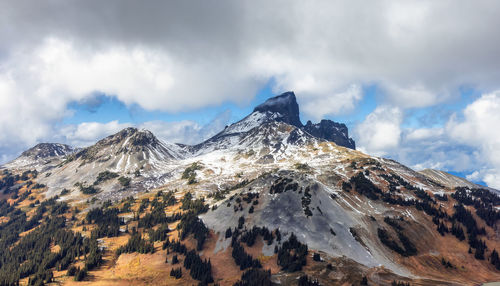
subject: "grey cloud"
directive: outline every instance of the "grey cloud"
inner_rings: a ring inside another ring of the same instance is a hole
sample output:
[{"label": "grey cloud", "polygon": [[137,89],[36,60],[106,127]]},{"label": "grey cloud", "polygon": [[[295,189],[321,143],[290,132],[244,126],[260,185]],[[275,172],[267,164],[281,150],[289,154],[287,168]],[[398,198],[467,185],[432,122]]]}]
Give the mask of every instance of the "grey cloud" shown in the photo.
[{"label": "grey cloud", "polygon": [[[312,118],[317,110],[326,115],[346,113],[360,100],[359,96],[348,96],[350,86],[379,85],[386,95],[382,97],[382,104],[402,109],[429,106],[457,99],[459,87],[468,86],[487,92],[498,88],[500,38],[498,33],[500,5],[498,1],[265,1],[135,1],[131,0],[91,1],[62,0],[22,1],[0,1],[0,132],[8,136],[0,144],[0,148],[11,148],[46,138],[67,113],[67,102],[83,100],[96,91],[113,94],[127,105],[137,104],[144,108],[176,112],[217,105],[229,101],[240,103],[249,102],[261,86],[273,78],[275,92],[294,89],[304,110]],[[20,118],[26,124],[16,127]]]},{"label": "grey cloud", "polygon": [[97,112],[104,102],[106,95],[99,93],[94,93],[92,96],[86,97],[82,99],[77,103],[82,106],[88,111],[92,113],[93,113]]},{"label": "grey cloud", "polygon": [[[375,81],[394,83],[404,88],[410,88],[418,83],[435,91],[463,84],[494,84],[498,74],[499,59],[496,55],[500,45],[497,28],[500,22],[496,12],[500,11],[500,4],[495,1],[410,1],[403,4],[398,1],[353,1],[343,2],[321,1],[149,1],[54,1],[4,1],[1,5],[3,23],[0,36],[4,45],[38,45],[45,37],[50,36],[77,41],[81,48],[99,49],[111,45],[145,45],[165,50],[187,65],[227,59],[234,68],[244,64],[259,51],[285,55],[285,60],[304,59],[298,63],[321,64],[321,68],[315,69],[306,66],[302,76],[312,73],[316,80],[327,80],[345,83]],[[285,68],[300,67],[281,63]],[[282,84],[291,84],[285,79]]]}]

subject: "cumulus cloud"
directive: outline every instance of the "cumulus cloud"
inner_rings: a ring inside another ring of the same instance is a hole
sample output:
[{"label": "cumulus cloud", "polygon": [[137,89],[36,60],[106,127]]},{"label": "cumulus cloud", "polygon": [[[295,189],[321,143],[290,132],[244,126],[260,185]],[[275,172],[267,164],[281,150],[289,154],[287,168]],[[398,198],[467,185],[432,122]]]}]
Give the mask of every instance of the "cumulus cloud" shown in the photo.
[{"label": "cumulus cloud", "polygon": [[[51,1],[0,1],[0,150],[3,156],[42,140],[49,140],[60,133],[62,119],[72,114],[66,109],[69,102],[84,102],[99,92],[113,96],[128,105],[138,105],[147,110],[177,112],[218,105],[229,101],[241,104],[249,103],[263,85],[271,80],[275,92],[295,90],[305,115],[314,118],[351,112],[362,97],[362,86],[375,84],[380,87],[383,106],[378,108],[358,127],[359,145],[376,154],[389,154],[416,142],[426,142],[433,136],[441,136],[435,130],[405,131],[400,127],[405,109],[426,107],[456,99],[460,87],[469,86],[488,91],[497,89],[500,76],[500,42],[496,27],[500,26],[500,2],[482,1],[351,1],[178,1],[150,1],[146,3],[132,0],[91,1],[55,0]],[[498,145],[481,143],[470,138],[477,136],[496,142],[493,135],[486,136],[481,128],[472,132],[474,116],[466,113],[464,122],[456,118],[445,132],[452,132],[454,139],[495,158]],[[89,126],[67,126],[69,139],[82,144],[98,133]],[[203,127],[193,122],[178,122],[169,127],[181,134],[202,133]],[[120,123],[106,123],[102,130],[112,131]],[[162,134],[161,122],[148,122]],[[172,136],[163,131],[164,136],[179,140],[185,136]],[[457,154],[466,149],[457,146]],[[497,164],[495,159],[488,159],[491,164]],[[442,135],[444,142],[451,137]],[[83,132],[90,132],[86,139]]]},{"label": "cumulus cloud", "polygon": [[451,118],[446,127],[449,133],[451,138],[468,145],[478,148],[481,157],[486,164],[481,171],[484,180],[487,184],[496,188],[500,188],[500,137],[496,131],[500,125],[500,90],[496,92],[485,94],[466,107],[461,118],[456,115]]},{"label": "cumulus cloud", "polygon": [[326,115],[339,114],[344,114],[348,113],[354,109],[356,104],[362,97],[362,88],[358,85],[350,85],[346,90],[326,96],[322,96],[318,95],[312,97],[308,97],[304,100],[304,104],[301,106],[301,110],[310,115],[317,120],[324,118]]},{"label": "cumulus cloud", "polygon": [[[40,46],[32,51],[12,56],[9,60],[3,63],[5,74],[10,75],[11,84],[14,88],[21,89],[27,97],[38,98],[53,105],[55,100],[58,108],[64,108],[68,102],[95,98],[94,93],[99,92],[114,96],[126,104],[137,104],[148,110],[178,111],[218,104],[233,97],[233,91],[223,86],[231,86],[230,81],[238,82],[236,71],[230,76],[220,79],[210,78],[210,83],[202,77],[212,72],[218,73],[224,68],[223,63],[210,67],[202,64],[195,67],[188,67],[166,52],[147,47],[134,46],[130,47],[115,45],[90,52],[81,49],[74,43],[55,38],[48,38],[42,42]],[[248,96],[247,92],[255,93],[255,89],[241,92]],[[196,86],[188,82],[193,79],[197,79]],[[10,93],[5,92],[12,98],[15,94],[13,89]],[[220,94],[214,98],[212,94]]]},{"label": "cumulus cloud", "polygon": [[[408,1],[403,4],[398,1],[387,1],[368,3],[361,1],[338,2],[326,1],[303,2],[299,1],[260,1],[243,2],[227,1],[186,3],[155,1],[144,3],[133,1],[55,1],[30,3],[16,1],[1,3],[2,17],[0,35],[3,57],[10,58],[18,51],[28,56],[25,65],[31,63],[30,53],[37,50],[44,54],[45,64],[55,68],[43,69],[49,80],[60,76],[59,85],[70,86],[69,93],[108,89],[128,103],[135,102],[148,109],[176,110],[216,104],[226,100],[241,102],[253,96],[262,83],[274,77],[277,90],[296,90],[306,97],[329,96],[342,93],[352,85],[379,82],[403,97],[390,97],[395,103],[408,104],[407,99],[416,100],[415,106],[435,104],[442,92],[469,83],[490,87],[500,75],[497,67],[500,61],[495,52],[500,46],[494,28],[500,21],[494,14],[482,12],[499,10],[500,4],[480,1],[469,2],[461,1]],[[43,81],[38,84],[44,88],[48,81]]]},{"label": "cumulus cloud", "polygon": [[117,121],[112,121],[107,123],[91,122],[85,122],[75,125],[67,125],[60,129],[59,139],[62,139],[62,141],[76,147],[85,147],[95,143],[97,139],[101,139],[109,135],[117,132],[131,125],[124,123],[120,123]]},{"label": "cumulus cloud", "polygon": [[[480,157],[476,149],[467,145],[459,144],[445,134],[440,135],[442,136],[422,138],[418,140],[407,140],[403,135],[399,148],[390,151],[390,156],[394,159],[403,163],[416,170],[420,170],[428,168],[446,171],[450,171],[468,173],[482,168],[484,162]],[[481,181],[476,178],[474,181]],[[402,133],[406,133],[405,129]]]},{"label": "cumulus cloud", "polygon": [[442,136],[444,131],[443,128],[419,128],[417,129],[407,130],[406,134],[405,135],[405,139],[408,141],[418,141],[425,140],[434,139],[438,138]]},{"label": "cumulus cloud", "polygon": [[421,84],[416,84],[409,86],[400,86],[389,83],[381,84],[381,88],[387,96],[387,101],[393,104],[403,108],[414,108],[425,107],[429,106],[445,101],[450,98],[450,94],[448,92],[435,89],[433,90]]},{"label": "cumulus cloud", "polygon": [[489,186],[500,189],[500,138],[496,131],[500,125],[500,91],[484,94],[460,111],[451,116],[445,126],[430,128],[410,128],[402,126],[402,112],[396,107],[379,107],[366,118],[357,128],[355,133],[358,147],[369,154],[388,156],[418,170],[428,168],[467,173],[467,179],[477,182],[483,181]]},{"label": "cumulus cloud", "polygon": [[[0,130],[5,137],[0,143],[5,149],[21,146],[28,147],[41,140],[56,140],[51,134],[57,134],[59,128],[56,124],[72,113],[67,108],[68,103],[76,101],[92,107],[99,103],[95,93],[103,93],[114,96],[119,100],[130,106],[136,104],[148,110],[177,111],[215,105],[238,96],[250,96],[246,93],[256,94],[257,85],[253,88],[244,83],[241,87],[242,93],[233,93],[234,85],[227,81],[239,82],[234,76],[202,79],[204,74],[209,74],[211,69],[208,65],[193,73],[201,73],[195,76],[187,71],[186,67],[169,59],[165,54],[146,48],[126,48],[114,46],[88,54],[69,42],[51,38],[43,42],[39,48],[26,53],[14,55],[2,64],[0,72]],[[85,123],[66,139],[74,143],[73,135],[80,138],[83,130],[94,131],[89,129],[80,129],[98,125],[91,123]],[[197,84],[191,84],[187,78],[179,79],[193,75]],[[77,146],[89,141],[84,138]],[[186,139],[181,133],[177,139]],[[225,68],[219,65],[212,70]],[[209,95],[220,94],[216,99]],[[94,134],[90,133],[88,138],[95,138]],[[196,140],[201,136],[190,136]],[[176,80],[172,79],[175,72]],[[12,153],[21,151],[16,149]]]},{"label": "cumulus cloud", "polygon": [[[379,138],[385,138],[385,133],[377,130],[385,130],[377,124],[371,127],[372,132],[359,133],[359,128],[356,136],[359,142],[366,144],[360,147],[366,152],[373,155],[382,155],[400,162],[418,171],[427,168],[471,174],[466,178],[478,183],[484,179],[484,167],[486,162],[477,147],[459,142],[452,138],[445,128],[421,128],[415,129],[402,127],[401,122],[394,121],[392,129],[399,130],[399,139],[397,136],[386,138],[390,144],[376,144],[371,140]],[[369,120],[362,123],[366,129],[370,129]],[[389,124],[387,119],[384,124]],[[376,120],[370,123],[379,122]]]},{"label": "cumulus cloud", "polygon": [[382,156],[387,154],[399,146],[401,138],[401,127],[400,127],[403,117],[402,111],[398,107],[381,106],[376,108],[373,112],[369,114],[363,122],[358,125],[355,131],[358,139],[357,144],[362,151],[378,156]]}]

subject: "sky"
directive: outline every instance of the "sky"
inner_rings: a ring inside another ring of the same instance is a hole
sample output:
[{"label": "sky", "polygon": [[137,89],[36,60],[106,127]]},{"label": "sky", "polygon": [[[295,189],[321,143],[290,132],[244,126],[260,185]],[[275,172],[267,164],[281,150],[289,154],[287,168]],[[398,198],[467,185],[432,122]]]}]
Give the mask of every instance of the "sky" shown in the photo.
[{"label": "sky", "polygon": [[444,170],[492,187],[500,188],[500,37],[500,1],[294,1],[262,0],[242,1],[176,1],[90,0],[0,1],[0,163],[5,163],[38,142],[58,142],[84,147],[129,125],[149,129],[162,140],[191,144],[200,142],[251,112],[254,106],[272,96],[291,90],[296,94],[303,122],[325,118],[346,123],[358,149],[371,155],[392,158],[414,169],[432,168]]}]

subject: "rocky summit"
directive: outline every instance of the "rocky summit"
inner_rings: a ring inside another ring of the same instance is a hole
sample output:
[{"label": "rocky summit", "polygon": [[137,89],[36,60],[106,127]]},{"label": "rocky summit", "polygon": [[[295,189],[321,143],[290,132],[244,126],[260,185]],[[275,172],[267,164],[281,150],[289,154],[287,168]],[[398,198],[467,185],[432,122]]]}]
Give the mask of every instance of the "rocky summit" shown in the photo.
[{"label": "rocky summit", "polygon": [[348,133],[348,129],[346,125],[342,123],[338,123],[330,120],[322,120],[318,123],[314,124],[310,121],[307,122],[303,129],[307,132],[316,137],[324,139],[331,142],[335,142],[337,145],[346,147],[351,149],[355,149],[355,141],[349,137]]},{"label": "rocky summit", "polygon": [[299,107],[297,103],[296,98],[294,93],[290,91],[291,92],[286,92],[278,96],[271,98],[267,100],[263,103],[254,108],[254,112],[259,112],[263,113],[270,112],[274,114],[278,114],[274,120],[282,122],[301,128],[302,124],[300,120]]},{"label": "rocky summit", "polygon": [[319,122],[321,123],[314,124],[310,121],[304,126],[300,119],[299,106],[294,93],[290,91],[269,99],[257,106],[251,114],[240,121],[233,124],[228,127],[220,133],[206,142],[212,142],[224,136],[232,134],[240,134],[243,132],[247,132],[256,127],[261,126],[265,123],[272,122],[282,122],[295,127],[316,138],[336,143],[337,145],[353,149],[355,149],[355,143],[353,139],[348,136],[348,129],[345,124],[339,123],[324,119]]},{"label": "rocky summit", "polygon": [[500,281],[499,235],[500,219],[500,197],[496,191],[437,170],[416,171],[392,160],[358,152],[345,124],[324,120],[302,124],[295,93],[286,92],[259,105],[246,117],[228,126],[212,137],[194,146],[164,142],[147,130],[128,128],[100,140],[91,146],[77,150],[62,144],[41,144],[25,152],[18,158],[2,167],[0,174],[0,246],[8,251],[0,252],[0,285],[84,284],[109,285],[478,285],[482,283]]}]

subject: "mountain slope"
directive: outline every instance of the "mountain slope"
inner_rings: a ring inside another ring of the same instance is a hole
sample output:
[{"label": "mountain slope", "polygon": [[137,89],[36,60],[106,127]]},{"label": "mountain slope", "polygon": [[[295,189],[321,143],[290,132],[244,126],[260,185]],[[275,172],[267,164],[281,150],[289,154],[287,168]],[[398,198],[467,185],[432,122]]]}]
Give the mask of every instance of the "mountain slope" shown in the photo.
[{"label": "mountain slope", "polygon": [[[200,272],[211,273],[213,281],[222,285],[231,285],[245,277],[243,270],[270,269],[269,276],[283,285],[295,285],[302,272],[318,279],[322,285],[360,284],[364,277],[371,285],[390,285],[395,280],[407,281],[417,285],[476,285],[484,281],[500,281],[500,263],[495,264],[494,249],[500,249],[500,241],[497,230],[500,225],[500,197],[479,187],[455,188],[450,184],[459,180],[438,180],[427,172],[419,173],[393,160],[370,156],[328,139],[335,137],[334,129],[350,144],[345,125],[327,122],[301,124],[294,93],[286,93],[258,106],[250,115],[226,128],[215,136],[195,146],[163,143],[149,131],[127,128],[69,156],[48,172],[14,174],[15,170],[0,173],[0,190],[4,184],[9,203],[30,215],[55,216],[62,211],[68,228],[85,233],[86,237],[98,239],[106,264],[91,270],[91,275],[115,284],[126,283],[193,285],[195,280],[202,281]],[[35,199],[56,198],[58,203],[69,203],[66,208],[36,210]],[[18,212],[12,211],[7,215],[3,211],[0,221],[16,221]],[[167,269],[177,276],[181,267],[182,279],[177,280],[165,274]],[[70,257],[72,265],[84,267],[80,258]],[[59,283],[73,279],[59,273]],[[197,264],[195,272],[186,260]],[[172,263],[174,254],[182,263]],[[211,267],[202,266],[210,260]],[[20,232],[30,229],[26,225]]]},{"label": "mountain slope", "polygon": [[90,146],[72,154],[56,168],[52,170],[50,175],[40,180],[50,188],[47,194],[51,196],[59,194],[64,189],[74,190],[73,195],[78,195],[78,188],[75,188],[75,184],[87,186],[95,183],[100,174],[112,173],[112,180],[107,180],[99,185],[99,192],[98,196],[104,199],[116,198],[116,195],[120,197],[129,193],[115,194],[122,188],[116,178],[120,176],[129,178],[136,192],[143,191],[148,187],[157,186],[160,182],[158,178],[163,174],[165,169],[171,164],[184,156],[185,152],[179,145],[165,143],[156,138],[150,131],[133,128],[127,128],[115,134],[107,137]]},{"label": "mountain slope", "polygon": [[432,169],[425,169],[418,172],[430,179],[446,187],[450,188],[463,187],[476,188],[480,188],[481,186],[468,181],[465,179],[448,173],[443,171]]}]

